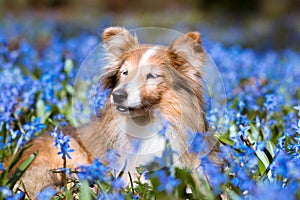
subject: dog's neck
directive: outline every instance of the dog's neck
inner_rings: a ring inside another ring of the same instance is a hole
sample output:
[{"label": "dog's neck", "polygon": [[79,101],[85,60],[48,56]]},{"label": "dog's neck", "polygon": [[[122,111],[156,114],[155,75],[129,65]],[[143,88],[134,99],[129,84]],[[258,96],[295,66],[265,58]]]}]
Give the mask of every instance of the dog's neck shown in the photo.
[{"label": "dog's neck", "polygon": [[[82,138],[83,142],[92,153],[97,157],[104,157],[108,148],[109,149],[116,150],[120,156],[120,160],[116,161],[122,166],[127,162],[127,166],[128,170],[135,170],[135,167],[153,161],[154,157],[160,157],[165,149],[166,139],[162,134],[164,134],[169,139],[172,149],[177,152],[182,152],[182,147],[181,143],[184,143],[184,138],[181,138],[183,134],[169,123],[162,117],[158,117],[158,114],[151,118],[149,115],[145,116],[141,115],[132,117],[128,115],[126,116],[113,113],[113,110],[111,115],[107,115],[99,121],[96,121],[83,129],[82,132]],[[167,123],[168,125],[165,131],[163,130]],[[103,128],[99,130],[99,126]]]},{"label": "dog's neck", "polygon": [[133,117],[131,118],[134,123],[137,123],[135,124],[143,127],[149,125],[151,122],[151,117],[147,115],[143,115],[145,116],[141,116]]},{"label": "dog's neck", "polygon": [[113,149],[117,151],[120,156],[117,162],[121,166],[127,165],[127,170],[134,171],[136,166],[143,165],[152,161],[153,161],[154,157],[160,157],[165,147],[165,138],[159,134],[159,133],[163,126],[162,122],[156,119],[149,118],[149,116],[138,116],[133,117],[127,116],[119,116],[119,120],[117,124],[118,128],[117,135],[118,138],[116,143],[114,144]]},{"label": "dog's neck", "polygon": [[163,125],[163,121],[153,118],[152,119],[150,115],[147,115],[143,116],[137,116],[133,117],[127,116],[129,117],[124,117],[124,119],[120,120],[120,123],[118,123],[119,128],[121,133],[127,136],[129,137],[127,138],[135,137],[135,139],[148,139],[156,136],[158,132],[162,129]]}]

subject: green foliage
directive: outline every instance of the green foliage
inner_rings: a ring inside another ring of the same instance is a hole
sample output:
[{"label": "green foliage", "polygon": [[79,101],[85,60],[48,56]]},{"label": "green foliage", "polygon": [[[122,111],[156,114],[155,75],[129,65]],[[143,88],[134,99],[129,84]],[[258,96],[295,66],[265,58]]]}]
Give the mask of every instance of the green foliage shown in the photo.
[{"label": "green foliage", "polygon": [[[19,165],[17,165],[18,162],[21,158],[23,154],[30,146],[25,146],[27,147],[22,148],[20,152],[19,152],[13,157],[9,163],[8,167],[0,174],[0,185],[5,185],[11,189],[13,188],[16,183],[21,177],[26,170],[34,160],[36,157],[38,153],[39,152],[34,152]],[[13,174],[9,177],[8,179],[8,174],[10,174],[11,172]],[[11,171],[15,168],[16,168],[13,172]]]}]

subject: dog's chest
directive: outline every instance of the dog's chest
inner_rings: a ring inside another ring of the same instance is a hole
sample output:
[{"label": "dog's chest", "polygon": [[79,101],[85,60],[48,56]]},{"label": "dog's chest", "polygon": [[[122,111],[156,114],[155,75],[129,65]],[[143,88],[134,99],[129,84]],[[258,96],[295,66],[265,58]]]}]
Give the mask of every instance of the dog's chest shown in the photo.
[{"label": "dog's chest", "polygon": [[131,121],[124,123],[121,122],[117,125],[120,130],[117,142],[114,146],[114,150],[116,150],[119,155],[118,162],[119,167],[126,165],[127,170],[131,170],[134,171],[137,166],[148,164],[149,162],[153,161],[155,157],[161,157],[163,152],[165,149],[166,142],[166,138],[160,133],[163,126],[159,123],[154,123],[147,126],[140,126]]}]

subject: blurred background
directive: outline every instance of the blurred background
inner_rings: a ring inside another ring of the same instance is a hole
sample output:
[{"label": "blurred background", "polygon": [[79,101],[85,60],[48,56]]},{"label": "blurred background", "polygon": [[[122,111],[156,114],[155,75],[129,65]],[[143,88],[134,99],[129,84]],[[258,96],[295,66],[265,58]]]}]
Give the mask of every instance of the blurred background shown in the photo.
[{"label": "blurred background", "polygon": [[204,38],[214,41],[218,41],[225,45],[238,45],[248,48],[253,48],[257,50],[264,50],[268,49],[279,50],[290,48],[300,50],[300,0],[202,0],[97,0],[0,0],[0,8],[1,26],[8,28],[11,24],[4,19],[11,18],[23,24],[44,23],[49,23],[54,22],[58,24],[57,29],[63,29],[64,34],[72,34],[78,31],[86,31],[97,34],[101,32],[106,26],[117,25],[125,26],[129,28],[150,26],[170,28],[183,32],[187,31],[196,30],[200,31]]}]

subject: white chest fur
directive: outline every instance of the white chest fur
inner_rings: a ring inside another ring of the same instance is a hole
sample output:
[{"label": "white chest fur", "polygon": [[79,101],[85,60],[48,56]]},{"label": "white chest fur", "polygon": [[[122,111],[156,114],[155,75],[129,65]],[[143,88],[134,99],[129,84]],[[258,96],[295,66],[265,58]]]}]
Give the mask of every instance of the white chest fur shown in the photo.
[{"label": "white chest fur", "polygon": [[146,125],[141,125],[132,120],[132,118],[126,118],[126,121],[124,118],[117,123],[119,131],[118,139],[113,148],[119,155],[117,162],[118,164],[118,169],[123,168],[126,164],[126,169],[130,171],[135,171],[136,166],[144,165],[152,161],[156,157],[160,157],[165,149],[166,139],[161,133],[163,127],[163,123],[159,121],[153,122]]}]

